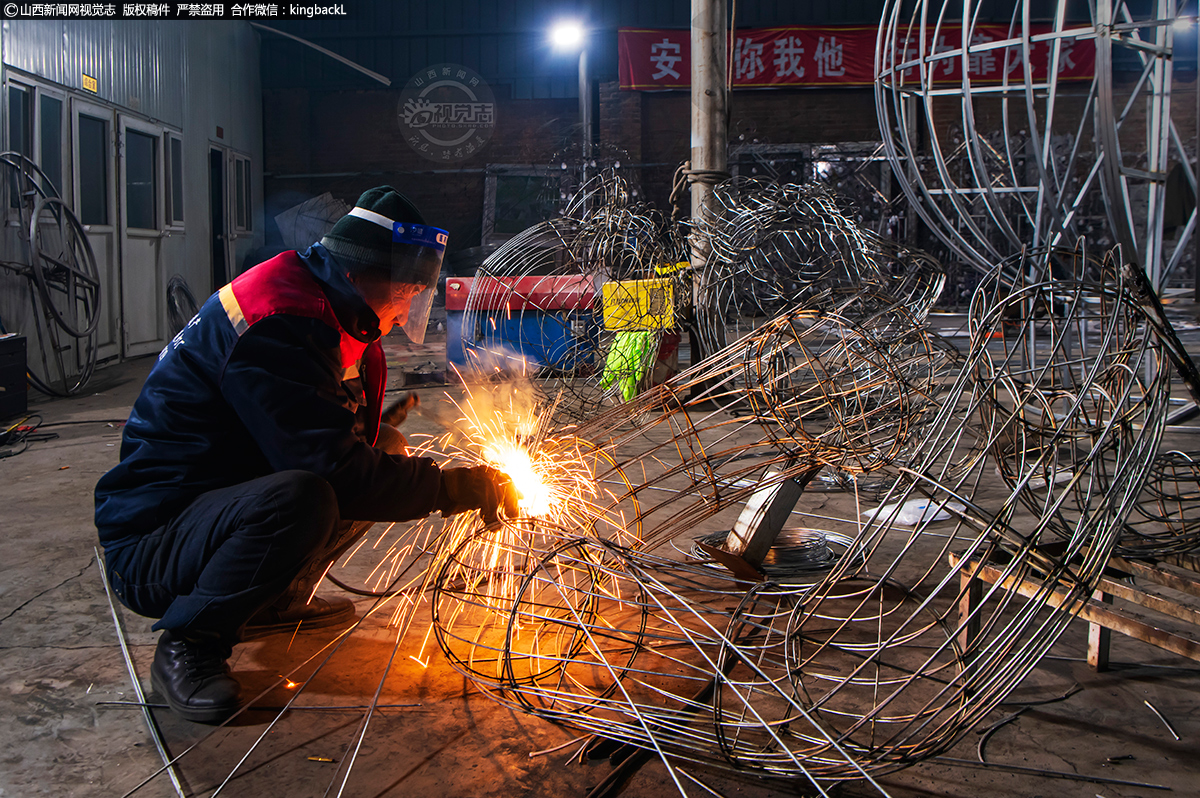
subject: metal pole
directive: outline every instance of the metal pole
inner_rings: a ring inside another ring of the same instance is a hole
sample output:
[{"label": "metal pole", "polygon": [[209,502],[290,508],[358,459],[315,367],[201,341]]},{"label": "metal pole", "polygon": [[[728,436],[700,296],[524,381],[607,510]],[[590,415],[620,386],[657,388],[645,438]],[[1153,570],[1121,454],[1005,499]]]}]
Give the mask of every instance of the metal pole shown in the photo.
[{"label": "metal pole", "polygon": [[[1196,205],[1200,206],[1200,2],[1198,2],[1196,7],[1193,33],[1198,37],[1196,42],[1195,101],[1196,106],[1194,110],[1196,126],[1195,137],[1195,173],[1197,178],[1193,193],[1193,200]],[[1193,300],[1200,303],[1200,227],[1194,231],[1192,240],[1194,256],[1194,291]],[[1200,208],[1197,207],[1197,217],[1200,218]]]},{"label": "metal pole", "polygon": [[[1163,226],[1166,198],[1165,194],[1169,149],[1170,113],[1170,96],[1172,77],[1172,61],[1170,57],[1174,42],[1174,26],[1169,24],[1156,27],[1154,42],[1158,49],[1151,77],[1151,95],[1149,109],[1147,168],[1153,177],[1148,186],[1147,215],[1143,263],[1154,289],[1161,293],[1165,287],[1166,277],[1163,261]],[[1177,15],[1177,7],[1174,0],[1159,0],[1157,11],[1158,19],[1174,19]]]},{"label": "metal pole", "polygon": [[[699,180],[691,184],[691,216],[694,222],[701,217],[703,208],[710,206],[712,197],[711,175],[727,172],[727,109],[726,82],[728,30],[726,0],[692,0],[691,49],[691,169],[699,174]],[[702,328],[723,331],[723,323],[709,324],[708,316],[716,310],[711,295],[711,282],[706,265],[709,253],[706,241],[701,236],[692,236],[691,253],[696,319]],[[692,358],[695,363],[699,355],[693,342]],[[723,340],[717,340],[713,346],[724,344]]]},{"label": "metal pole", "polygon": [[[587,48],[585,44],[580,53],[578,71],[579,84],[580,114],[582,129],[582,156],[587,161],[591,159],[593,150],[592,129],[592,110],[590,81],[588,70]],[[585,163],[585,171],[589,164]]]}]

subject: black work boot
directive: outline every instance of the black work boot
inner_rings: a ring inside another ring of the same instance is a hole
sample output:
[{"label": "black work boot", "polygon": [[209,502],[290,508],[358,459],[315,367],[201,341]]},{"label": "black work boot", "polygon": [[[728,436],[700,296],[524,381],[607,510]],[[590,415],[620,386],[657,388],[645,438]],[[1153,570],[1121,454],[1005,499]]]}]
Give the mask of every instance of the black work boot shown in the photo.
[{"label": "black work boot", "polygon": [[214,636],[186,636],[166,629],[159,638],[151,671],[153,689],[165,698],[172,711],[189,721],[203,723],[220,723],[235,713],[239,707],[240,684],[231,676],[227,660],[231,653],[231,647]]}]

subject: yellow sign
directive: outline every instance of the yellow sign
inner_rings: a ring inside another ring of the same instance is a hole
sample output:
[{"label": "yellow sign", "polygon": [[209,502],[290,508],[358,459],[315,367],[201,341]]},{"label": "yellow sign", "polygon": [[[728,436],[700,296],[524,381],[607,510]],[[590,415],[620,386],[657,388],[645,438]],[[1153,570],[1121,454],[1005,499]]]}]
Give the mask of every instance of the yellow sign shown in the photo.
[{"label": "yellow sign", "polygon": [[682,261],[672,264],[661,264],[654,266],[655,274],[662,276],[672,275],[686,269],[690,268],[690,261]]},{"label": "yellow sign", "polygon": [[630,280],[605,283],[602,288],[604,328],[611,331],[645,331],[671,329],[675,326],[672,281],[667,278],[641,280]]},{"label": "yellow sign", "polygon": [[82,89],[95,93],[98,93],[98,83],[97,79],[81,72],[82,76]]}]

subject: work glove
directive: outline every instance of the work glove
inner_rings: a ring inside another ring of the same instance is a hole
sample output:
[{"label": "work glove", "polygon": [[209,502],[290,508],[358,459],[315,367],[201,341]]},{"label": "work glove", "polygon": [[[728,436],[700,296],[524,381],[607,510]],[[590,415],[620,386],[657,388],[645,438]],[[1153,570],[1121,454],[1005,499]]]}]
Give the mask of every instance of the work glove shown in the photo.
[{"label": "work glove", "polygon": [[512,518],[518,516],[517,494],[510,478],[502,472],[489,466],[481,466],[446,468],[441,470],[441,481],[435,507],[445,517],[476,509],[480,510],[484,521],[489,524],[497,521],[499,509],[503,507],[506,516]]}]

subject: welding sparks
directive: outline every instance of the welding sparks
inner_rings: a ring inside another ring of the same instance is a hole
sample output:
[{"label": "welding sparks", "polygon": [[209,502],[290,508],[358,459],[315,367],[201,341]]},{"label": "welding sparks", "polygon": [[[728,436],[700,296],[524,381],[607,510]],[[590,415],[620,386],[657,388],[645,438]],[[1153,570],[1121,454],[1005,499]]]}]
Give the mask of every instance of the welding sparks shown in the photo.
[{"label": "welding sparks", "polygon": [[523,515],[539,517],[548,515],[557,502],[552,494],[551,486],[546,482],[546,469],[535,466],[533,457],[529,451],[514,441],[496,441],[484,446],[482,452],[483,459],[507,475],[512,481],[519,497],[519,507]]},{"label": "welding sparks", "polygon": [[461,413],[454,431],[443,437],[442,446],[461,458],[495,467],[511,479],[518,495],[520,517],[549,519],[558,523],[569,522],[581,501],[585,503],[595,496],[593,476],[578,452],[547,435],[555,404],[539,408],[531,385],[525,379],[516,379],[485,390],[480,387],[470,388],[464,401],[454,403]]},{"label": "welding sparks", "polygon": [[[477,510],[445,518],[435,516],[395,527],[398,533],[366,581],[375,591],[386,591],[395,602],[389,624],[401,628],[401,639],[408,634],[421,606],[432,596],[435,625],[443,632],[450,627],[480,623],[490,629],[495,611],[507,618],[507,608],[545,554],[572,536],[608,537],[623,545],[636,545],[635,534],[626,531],[616,497],[596,483],[595,472],[602,456],[592,443],[551,429],[556,402],[541,401],[529,380],[519,377],[505,381],[468,385],[466,397],[458,400],[447,397],[456,414],[439,420],[448,430],[441,435],[409,440],[412,454],[455,464],[488,465],[509,476],[518,494],[518,514],[488,525]],[[435,627],[429,626],[410,658],[425,668]],[[438,610],[439,585],[456,585],[454,596]],[[460,590],[474,597],[472,608],[462,604]],[[379,548],[392,529],[390,525],[373,544]]]}]

